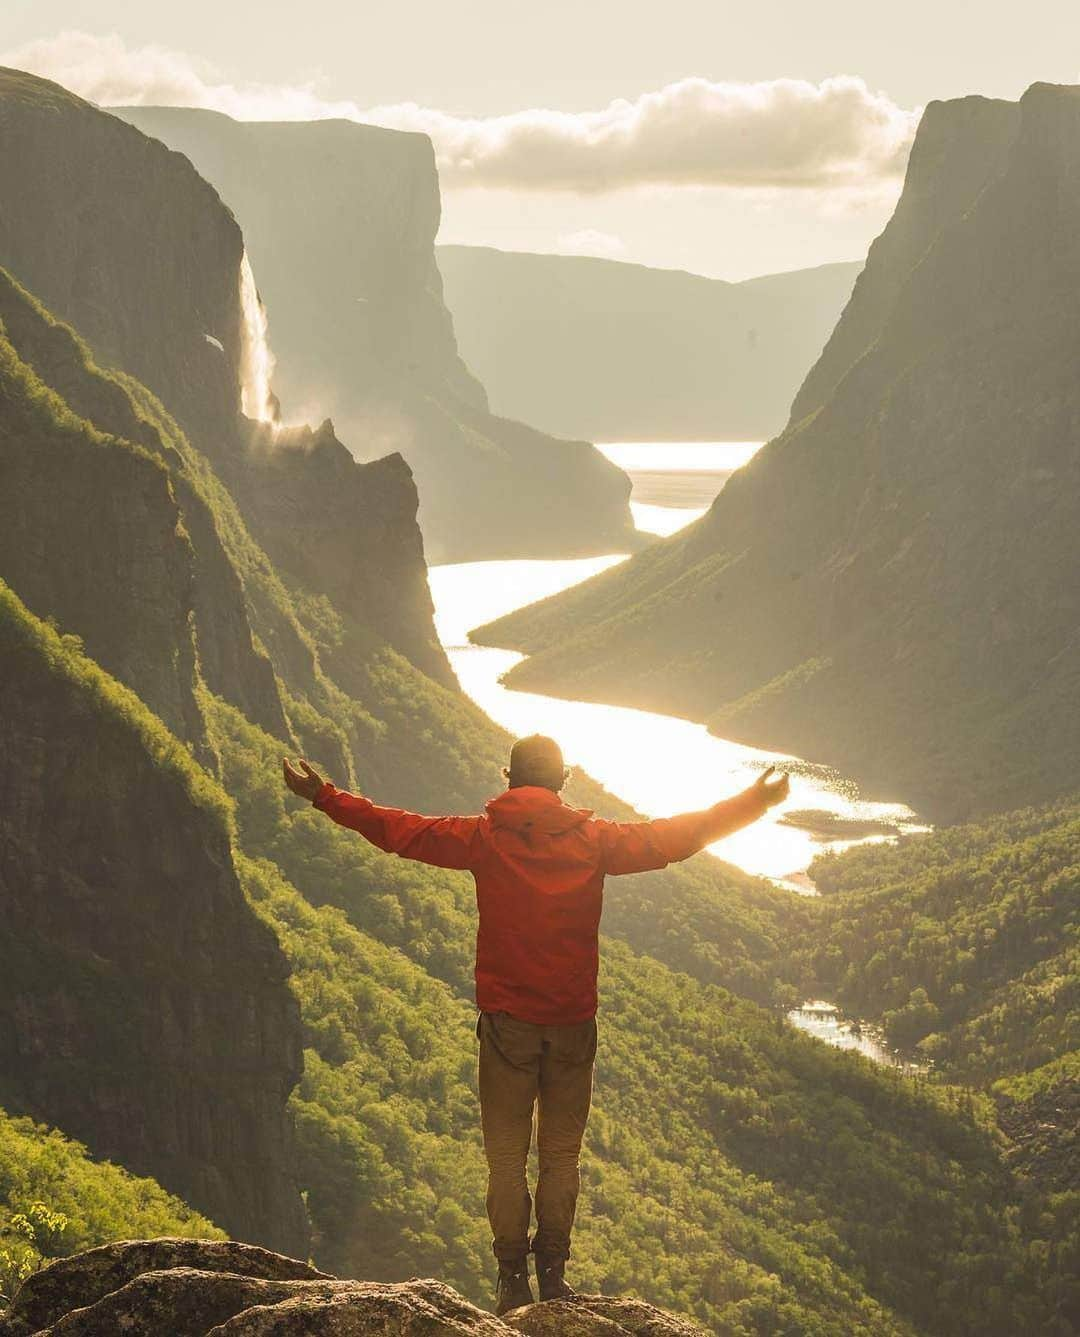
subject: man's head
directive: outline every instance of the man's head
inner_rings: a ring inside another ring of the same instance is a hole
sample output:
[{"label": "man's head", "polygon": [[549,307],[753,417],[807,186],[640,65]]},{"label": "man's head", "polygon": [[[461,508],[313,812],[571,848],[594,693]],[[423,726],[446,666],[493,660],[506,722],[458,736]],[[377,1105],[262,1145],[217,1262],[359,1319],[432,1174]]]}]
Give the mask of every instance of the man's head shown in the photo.
[{"label": "man's head", "polygon": [[565,767],[560,747],[552,738],[541,735],[532,735],[516,741],[511,750],[509,767],[503,772],[511,788],[522,786],[539,786],[559,793],[570,774]]}]

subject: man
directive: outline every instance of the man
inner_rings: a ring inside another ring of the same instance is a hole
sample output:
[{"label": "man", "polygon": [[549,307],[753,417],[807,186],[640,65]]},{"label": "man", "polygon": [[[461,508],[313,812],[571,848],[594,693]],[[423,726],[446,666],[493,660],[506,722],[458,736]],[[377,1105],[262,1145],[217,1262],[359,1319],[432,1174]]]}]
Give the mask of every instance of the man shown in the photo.
[{"label": "man", "polygon": [[[767,771],[745,791],[705,811],[629,824],[597,819],[590,811],[569,806],[559,796],[568,776],[558,744],[536,734],[513,744],[505,792],[488,802],[483,815],[431,817],[374,805],[369,799],[338,790],[303,760],[298,771],[283,759],[285,781],[292,791],[385,851],[441,867],[473,872],[479,915],[475,972],[482,1132],[489,1172],[487,1206],[498,1267],[496,1314],[533,1302],[527,1264],[529,1249],[535,1254],[541,1301],[574,1295],[564,1278],[579,1187],[579,1155],[590,1106],[596,1039],[598,936],[605,875],[641,872],[682,860],[754,820],[788,796],[789,777]],[[535,1199],[537,1228],[530,1245],[531,1201],[525,1174],[536,1107],[539,1175]]]}]

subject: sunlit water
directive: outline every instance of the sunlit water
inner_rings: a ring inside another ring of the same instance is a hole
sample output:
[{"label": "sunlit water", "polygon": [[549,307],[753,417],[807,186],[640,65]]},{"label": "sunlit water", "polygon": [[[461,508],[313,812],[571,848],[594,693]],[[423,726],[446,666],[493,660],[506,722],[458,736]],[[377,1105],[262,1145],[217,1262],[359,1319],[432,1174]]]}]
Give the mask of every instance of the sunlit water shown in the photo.
[{"label": "sunlit water", "polygon": [[880,1030],[874,1026],[843,1018],[836,1007],[822,1000],[808,1000],[802,1006],[787,1013],[788,1020],[799,1029],[835,1047],[858,1052],[880,1063],[914,1073],[920,1070],[920,1065],[906,1061],[888,1046]]},{"label": "sunlit water", "polygon": [[[792,769],[791,798],[760,821],[712,847],[714,853],[746,870],[809,891],[804,872],[815,854],[860,842],[854,840],[815,838],[811,832],[782,824],[785,811],[816,810],[842,819],[887,821],[902,829],[912,829],[915,817],[905,805],[861,802],[853,785],[832,771],[783,753],[763,751],[710,735],[702,725],[656,713],[508,690],[499,679],[522,658],[517,652],[469,645],[468,631],[515,609],[570,587],[625,559],[622,553],[587,559],[549,561],[515,560],[446,565],[431,568],[429,576],[436,613],[436,628],[464,691],[488,714],[515,735],[543,732],[559,740],[569,764],[579,766],[646,815],[661,816],[703,808],[751,783],[769,763]],[[602,446],[605,454],[632,473],[639,527],[655,533],[671,533],[702,514],[732,471],[746,462],[757,447],[755,443],[634,444]],[[694,475],[696,491],[680,490],[681,506],[636,502],[641,478],[653,492],[664,474],[677,485]]]},{"label": "sunlit water", "polygon": [[694,443],[615,443],[598,445],[598,449],[632,477],[633,485],[631,510],[637,529],[661,536],[671,535],[702,515],[732,472],[747,462],[761,445],[755,442]]}]

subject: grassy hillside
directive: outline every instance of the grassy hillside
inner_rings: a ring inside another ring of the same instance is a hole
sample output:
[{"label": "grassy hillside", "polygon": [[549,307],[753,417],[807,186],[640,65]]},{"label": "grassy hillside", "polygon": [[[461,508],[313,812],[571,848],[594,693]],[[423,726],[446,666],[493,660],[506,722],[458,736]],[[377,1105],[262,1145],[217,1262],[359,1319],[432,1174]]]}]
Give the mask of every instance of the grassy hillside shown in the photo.
[{"label": "grassy hillside", "polygon": [[506,252],[483,247],[444,245],[435,250],[462,357],[486,385],[495,411],[531,422],[558,434],[602,440],[765,440],[783,427],[797,386],[822,349],[861,269],[861,262],[830,265],[736,283],[598,258]]}]

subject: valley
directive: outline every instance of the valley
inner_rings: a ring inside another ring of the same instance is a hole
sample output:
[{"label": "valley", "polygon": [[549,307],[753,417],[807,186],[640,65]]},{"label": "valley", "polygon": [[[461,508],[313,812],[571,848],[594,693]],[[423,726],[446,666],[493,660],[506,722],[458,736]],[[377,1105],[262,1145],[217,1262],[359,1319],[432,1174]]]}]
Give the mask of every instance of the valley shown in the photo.
[{"label": "valley", "polygon": [[[1080,812],[1074,743],[1076,552],[1072,361],[1080,330],[1065,274],[1074,248],[1080,93],[1037,84],[1019,105],[973,98],[929,107],[918,135],[905,192],[779,435],[766,441],[661,439],[588,444],[501,417],[459,351],[435,253],[442,198],[428,137],[343,119],[245,122],[202,108],[102,107],[23,70],[0,69],[0,496],[0,1291],[7,1298],[48,1260],[134,1236],[197,1239],[203,1260],[257,1243],[343,1278],[388,1285],[426,1274],[489,1306],[493,1268],[477,1103],[474,884],[462,870],[390,857],[284,789],[280,758],[304,756],[338,785],[424,813],[475,812],[499,789],[512,736],[542,730],[561,740],[572,767],[567,800],[623,822],[703,806],[748,785],[771,763],[792,772],[792,797],[765,819],[683,862],[608,880],[604,893],[599,1050],[572,1270],[582,1290],[646,1302],[723,1337],[1073,1337],[1080,1312],[1076,1154]],[[831,294],[855,276],[809,271]]]}]

